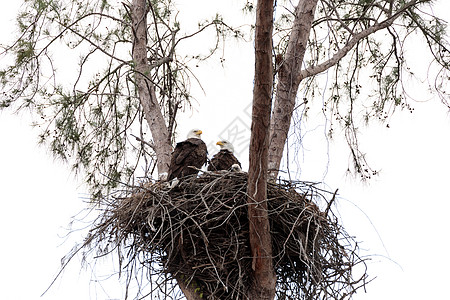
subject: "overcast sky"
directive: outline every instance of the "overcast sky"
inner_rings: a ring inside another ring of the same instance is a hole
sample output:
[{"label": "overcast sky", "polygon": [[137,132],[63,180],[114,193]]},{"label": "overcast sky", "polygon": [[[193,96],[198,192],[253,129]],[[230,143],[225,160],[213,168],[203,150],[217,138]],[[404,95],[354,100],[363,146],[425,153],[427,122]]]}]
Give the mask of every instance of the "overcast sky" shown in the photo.
[{"label": "overcast sky", "polygon": [[[450,263],[447,258],[450,244],[447,237],[450,223],[448,215],[450,198],[448,190],[450,163],[450,118],[447,110],[438,100],[426,95],[413,102],[414,113],[403,111],[396,113],[389,122],[390,129],[381,124],[362,130],[361,142],[369,154],[369,160],[375,168],[381,170],[380,175],[366,185],[345,175],[348,160],[342,142],[331,143],[325,152],[313,142],[314,131],[307,135],[301,159],[301,180],[324,181],[331,190],[340,189],[337,207],[347,231],[359,241],[362,255],[372,255],[368,272],[375,280],[367,286],[367,293],[360,292],[353,298],[358,300],[395,299],[448,299],[447,285]],[[106,267],[105,274],[94,273],[89,268],[80,270],[78,261],[68,267],[64,275],[44,297],[40,297],[58,270],[60,260],[81,237],[77,232],[69,238],[65,237],[71,218],[85,207],[83,201],[87,196],[81,185],[65,165],[53,160],[45,148],[36,146],[37,134],[30,126],[30,119],[28,114],[14,115],[7,111],[0,113],[0,183],[2,206],[0,213],[0,234],[2,238],[0,284],[0,299],[123,299],[122,284],[96,282],[111,269]],[[249,124],[248,105],[252,90],[252,66],[242,68],[253,54],[249,48],[227,49],[226,56],[228,62],[223,70],[214,69],[214,77],[206,65],[200,75],[206,95],[198,94],[200,104],[195,107],[197,111],[184,118],[184,128],[198,127],[204,131],[204,140],[208,143],[215,142],[232,124],[244,129]],[[3,4],[0,14],[1,42],[10,35],[19,0]],[[450,12],[450,3],[440,0],[437,12]],[[240,158],[246,165],[248,159],[243,151]],[[179,139],[184,139],[185,132],[180,132]],[[111,266],[110,261],[104,261],[105,266]],[[231,1],[234,6],[238,1]]]}]

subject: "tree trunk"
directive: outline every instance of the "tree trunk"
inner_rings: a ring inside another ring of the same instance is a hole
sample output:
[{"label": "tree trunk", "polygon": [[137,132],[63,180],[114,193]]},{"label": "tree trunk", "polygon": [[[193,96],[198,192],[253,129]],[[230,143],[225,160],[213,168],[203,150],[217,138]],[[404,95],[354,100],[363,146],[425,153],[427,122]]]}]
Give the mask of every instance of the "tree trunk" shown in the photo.
[{"label": "tree trunk", "polygon": [[133,38],[133,44],[132,55],[135,65],[136,77],[136,81],[140,102],[143,108],[145,118],[150,128],[153,140],[154,150],[156,154],[158,173],[167,172],[169,167],[172,149],[169,135],[162,112],[156,97],[154,84],[150,81],[150,69],[147,58],[147,18],[148,8],[146,4],[146,0],[133,0],[131,10]]},{"label": "tree trunk", "polygon": [[315,10],[318,0],[300,0],[295,10],[295,18],[293,28],[290,36],[286,53],[284,60],[278,72],[278,81],[273,111],[270,128],[270,137],[269,160],[268,166],[269,170],[269,175],[272,180],[276,179],[279,170],[284,148],[289,130],[292,115],[294,110],[296,97],[300,81],[299,76],[312,24],[314,17]]},{"label": "tree trunk", "polygon": [[248,181],[248,196],[249,206],[248,210],[250,243],[252,254],[253,281],[249,291],[249,299],[273,299],[275,295],[276,277],[273,266],[272,255],[272,246],[267,207],[267,189],[269,133],[272,87],[273,82],[272,71],[272,39],[273,17],[273,0],[259,0],[257,4],[255,43],[255,79],[253,97],[252,117]]},{"label": "tree trunk", "polygon": [[[140,102],[143,108],[145,118],[150,128],[153,139],[153,145],[157,160],[158,173],[168,172],[172,149],[169,135],[162,112],[156,97],[154,84],[150,81],[150,69],[147,58],[147,18],[148,8],[146,4],[146,0],[133,0],[131,9],[133,38],[133,45],[132,54],[135,65],[136,77],[136,81]],[[188,300],[194,300],[201,299],[199,295],[185,285],[183,280],[176,278],[180,288]]]}]

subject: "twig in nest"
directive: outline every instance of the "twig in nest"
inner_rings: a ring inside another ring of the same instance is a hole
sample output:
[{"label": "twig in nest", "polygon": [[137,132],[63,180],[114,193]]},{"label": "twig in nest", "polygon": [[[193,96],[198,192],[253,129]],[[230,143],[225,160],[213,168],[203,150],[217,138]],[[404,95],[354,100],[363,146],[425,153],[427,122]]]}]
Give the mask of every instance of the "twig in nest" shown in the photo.
[{"label": "twig in nest", "polygon": [[324,213],[325,216],[328,216],[328,212],[330,211],[331,206],[335,200],[336,195],[337,195],[338,190],[337,188],[333,194],[332,198],[328,203]]}]

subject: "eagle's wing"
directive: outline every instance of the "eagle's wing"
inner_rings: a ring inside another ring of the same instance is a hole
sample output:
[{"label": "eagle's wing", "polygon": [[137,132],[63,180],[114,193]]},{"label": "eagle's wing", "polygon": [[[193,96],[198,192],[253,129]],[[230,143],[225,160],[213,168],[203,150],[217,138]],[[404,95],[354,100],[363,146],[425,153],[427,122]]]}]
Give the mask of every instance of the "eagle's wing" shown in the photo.
[{"label": "eagle's wing", "polygon": [[228,170],[233,164],[237,164],[241,166],[240,162],[237,159],[230,151],[226,150],[222,150],[213,156],[208,167],[209,172],[210,171]]},{"label": "eagle's wing", "polygon": [[179,151],[174,152],[175,157],[175,164],[178,165],[182,164],[183,161],[194,151],[196,147],[190,141],[186,140],[177,144],[176,148],[177,150],[178,147]]},{"label": "eagle's wing", "polygon": [[196,173],[197,171],[194,169],[188,167],[193,166],[199,168],[206,162],[207,156],[207,151],[206,144],[200,139],[195,138],[191,138],[177,144],[174,151],[172,155],[171,163],[169,169],[169,174],[168,178],[170,180],[176,177],[181,177]]}]

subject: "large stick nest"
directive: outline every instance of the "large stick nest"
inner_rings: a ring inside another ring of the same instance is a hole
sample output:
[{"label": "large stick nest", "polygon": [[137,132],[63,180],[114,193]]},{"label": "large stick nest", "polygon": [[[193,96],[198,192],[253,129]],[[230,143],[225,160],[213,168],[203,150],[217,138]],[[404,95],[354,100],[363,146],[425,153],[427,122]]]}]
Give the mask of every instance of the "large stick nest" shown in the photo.
[{"label": "large stick nest", "polygon": [[[184,178],[177,186],[171,189],[161,183],[147,184],[129,189],[125,194],[103,204],[104,209],[83,247],[96,248],[100,254],[116,249],[119,253],[121,271],[128,271],[129,276],[139,268],[145,271],[148,280],[155,280],[159,283],[153,290],[167,291],[167,284],[175,278],[194,289],[197,294],[206,299],[244,299],[251,282],[251,253],[249,243],[249,234],[247,184],[247,174],[232,172],[214,173],[206,172],[199,177],[193,176]],[[272,236],[273,260],[277,277],[277,299],[344,299],[350,297],[359,288],[365,286],[367,277],[364,260],[358,256],[356,243],[338,223],[337,219],[330,208],[335,195],[317,188],[314,184],[302,182],[268,183],[268,211]],[[317,202],[325,203],[323,211],[318,208]],[[362,266],[358,270],[359,276],[354,275],[356,266]]]}]

